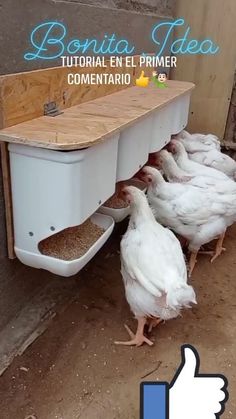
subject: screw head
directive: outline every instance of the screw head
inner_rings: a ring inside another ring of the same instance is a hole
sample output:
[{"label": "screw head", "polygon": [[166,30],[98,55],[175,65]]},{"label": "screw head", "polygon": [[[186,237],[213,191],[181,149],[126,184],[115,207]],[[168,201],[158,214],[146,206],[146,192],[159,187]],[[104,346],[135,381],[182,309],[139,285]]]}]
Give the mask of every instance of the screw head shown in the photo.
[{"label": "screw head", "polygon": [[30,235],[31,237],[35,234],[34,233],[30,231],[29,233],[29,237]]},{"label": "screw head", "polygon": [[102,202],[100,199],[98,203],[100,206]]},{"label": "screw head", "polygon": [[51,231],[55,231],[55,227],[53,226],[51,226],[50,229]]}]

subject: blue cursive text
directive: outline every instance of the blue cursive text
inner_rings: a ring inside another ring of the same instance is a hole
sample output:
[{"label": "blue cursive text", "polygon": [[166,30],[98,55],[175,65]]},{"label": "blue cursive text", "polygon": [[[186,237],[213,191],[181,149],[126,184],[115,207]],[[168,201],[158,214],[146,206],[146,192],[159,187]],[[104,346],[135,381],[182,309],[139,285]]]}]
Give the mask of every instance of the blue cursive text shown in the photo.
[{"label": "blue cursive text", "polygon": [[82,39],[84,40],[76,39],[72,40],[67,43],[65,39],[67,32],[65,25],[59,22],[52,21],[54,22],[46,22],[37,26],[32,32],[30,38],[32,46],[35,49],[31,52],[25,53],[24,57],[26,60],[45,59],[55,59],[60,57],[64,54],[83,54],[87,53],[104,55],[107,54],[117,54],[121,55],[126,54],[132,54],[136,48],[130,45],[126,39],[118,39],[114,33],[111,36],[105,35],[102,41],[95,39]]},{"label": "blue cursive text", "polygon": [[[185,32],[183,37],[177,39],[171,43],[171,39],[175,28],[181,26],[185,25],[185,20],[181,18],[174,21],[169,21],[160,23],[153,28],[152,33],[152,40],[159,48],[156,53],[157,57],[162,55],[166,47],[170,47],[170,52],[175,55],[182,54],[216,54],[219,50],[219,46],[215,45],[211,39],[205,39],[201,41],[194,39],[189,40],[188,37],[190,34],[190,27],[188,26]],[[164,38],[163,37],[163,30],[165,31]]]}]

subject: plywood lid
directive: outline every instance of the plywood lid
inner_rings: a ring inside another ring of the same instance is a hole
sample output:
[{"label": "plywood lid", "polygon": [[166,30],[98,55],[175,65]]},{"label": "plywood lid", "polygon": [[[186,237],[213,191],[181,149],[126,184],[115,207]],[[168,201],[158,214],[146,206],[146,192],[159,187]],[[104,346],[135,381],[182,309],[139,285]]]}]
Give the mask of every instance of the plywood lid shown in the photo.
[{"label": "plywood lid", "polygon": [[147,87],[131,87],[123,90],[67,109],[61,114],[55,117],[44,116],[16,125],[0,130],[0,141],[22,144],[36,147],[47,148],[57,150],[71,150],[84,148],[92,146],[98,143],[129,126],[158,109],[173,101],[180,96],[184,95],[191,91],[194,87],[193,83],[168,80],[166,88],[161,89],[152,84]]}]

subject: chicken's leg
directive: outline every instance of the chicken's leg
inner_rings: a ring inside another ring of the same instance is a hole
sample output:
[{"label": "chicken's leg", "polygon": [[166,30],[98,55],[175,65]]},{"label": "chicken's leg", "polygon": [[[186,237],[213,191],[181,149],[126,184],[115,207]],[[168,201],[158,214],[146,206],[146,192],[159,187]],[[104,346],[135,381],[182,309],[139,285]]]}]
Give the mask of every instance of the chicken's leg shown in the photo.
[{"label": "chicken's leg", "polygon": [[153,328],[157,326],[161,323],[162,323],[162,319],[158,318],[150,318],[148,324],[149,324],[148,331],[149,332],[151,332]]},{"label": "chicken's leg", "polygon": [[189,262],[189,277],[191,277],[192,273],[197,262],[197,257],[198,251],[192,251],[191,254]]},{"label": "chicken's leg", "polygon": [[214,255],[211,260],[211,263],[213,263],[216,258],[221,255],[222,252],[226,250],[222,245],[223,245],[223,243],[225,236],[226,232],[224,232],[219,238],[217,241]]},{"label": "chicken's leg", "polygon": [[144,327],[146,323],[146,318],[144,317],[139,317],[138,319],[137,317],[138,323],[136,334],[135,334],[131,331],[127,325],[125,325],[125,327],[131,338],[131,340],[122,342],[120,341],[116,341],[115,344],[120,345],[125,345],[129,346],[133,345],[140,346],[144,343],[146,343],[150,346],[154,345],[153,344],[153,342],[144,336]]}]

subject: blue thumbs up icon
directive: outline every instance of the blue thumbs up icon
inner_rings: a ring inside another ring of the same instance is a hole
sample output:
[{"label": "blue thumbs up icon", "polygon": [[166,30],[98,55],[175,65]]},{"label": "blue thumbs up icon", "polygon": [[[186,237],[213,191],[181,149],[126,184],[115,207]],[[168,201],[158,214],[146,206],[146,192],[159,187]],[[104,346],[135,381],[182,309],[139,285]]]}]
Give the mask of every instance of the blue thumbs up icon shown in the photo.
[{"label": "blue thumbs up icon", "polygon": [[224,411],[225,404],[228,399],[228,393],[226,390],[228,383],[226,378],[220,374],[199,374],[200,358],[196,349],[189,345],[184,345],[181,350],[182,354],[182,361],[173,380],[170,385],[165,382],[145,382],[141,383],[140,398],[140,419],[219,419]]}]

